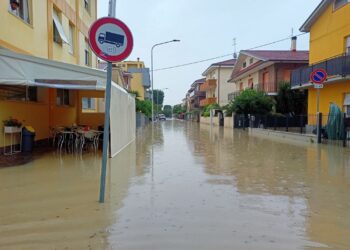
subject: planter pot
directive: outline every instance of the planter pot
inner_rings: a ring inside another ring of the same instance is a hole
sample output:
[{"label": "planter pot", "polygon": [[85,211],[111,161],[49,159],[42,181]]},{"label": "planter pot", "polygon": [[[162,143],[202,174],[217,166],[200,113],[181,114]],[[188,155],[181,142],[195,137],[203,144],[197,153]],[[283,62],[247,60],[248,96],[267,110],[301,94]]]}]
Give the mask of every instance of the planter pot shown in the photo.
[{"label": "planter pot", "polygon": [[4,128],[4,132],[7,133],[17,133],[21,132],[22,128],[20,127],[5,126]]}]

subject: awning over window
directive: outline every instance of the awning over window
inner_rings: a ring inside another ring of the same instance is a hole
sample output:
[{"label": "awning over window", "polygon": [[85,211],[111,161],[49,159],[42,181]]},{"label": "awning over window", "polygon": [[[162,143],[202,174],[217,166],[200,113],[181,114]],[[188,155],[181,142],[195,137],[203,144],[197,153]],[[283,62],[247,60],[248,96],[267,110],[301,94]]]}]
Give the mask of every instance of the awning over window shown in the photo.
[{"label": "awning over window", "polygon": [[344,106],[350,106],[350,94],[346,94],[344,100]]},{"label": "awning over window", "polygon": [[69,41],[66,35],[65,34],[65,33],[59,18],[56,12],[57,11],[53,11],[53,20],[59,34],[63,42],[67,43],[68,45],[69,43]]}]

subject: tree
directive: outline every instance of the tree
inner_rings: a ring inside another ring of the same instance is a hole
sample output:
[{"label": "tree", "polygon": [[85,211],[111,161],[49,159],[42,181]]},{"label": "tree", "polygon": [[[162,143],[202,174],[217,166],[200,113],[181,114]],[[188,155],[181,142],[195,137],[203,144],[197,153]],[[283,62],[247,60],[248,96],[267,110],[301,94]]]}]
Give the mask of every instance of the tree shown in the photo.
[{"label": "tree", "polygon": [[276,98],[277,101],[276,110],[278,113],[287,114],[294,114],[298,115],[307,113],[306,112],[307,102],[307,96],[305,91],[296,90],[292,90],[289,82],[280,82],[279,87],[278,94]]},{"label": "tree", "polygon": [[161,90],[157,90],[157,89],[153,91],[153,98],[154,104],[159,105],[163,106],[161,105],[163,105],[164,97],[164,92]]},{"label": "tree", "polygon": [[245,90],[230,103],[227,108],[227,112],[230,113],[234,112],[240,114],[266,114],[271,112],[274,105],[274,100],[262,92],[257,92],[256,90],[250,89],[246,89],[248,90]]},{"label": "tree", "polygon": [[134,95],[135,96],[135,100],[136,112],[141,112],[147,116],[147,117],[151,117],[152,109],[152,102],[148,100],[139,100],[140,95],[139,94],[137,91],[130,91],[129,93]]},{"label": "tree", "polygon": [[166,117],[170,118],[172,115],[172,106],[168,105],[164,105],[163,112]]},{"label": "tree", "polygon": [[174,106],[173,107],[173,113],[176,114],[185,113],[186,111],[186,109],[181,106],[183,105],[179,104]]}]

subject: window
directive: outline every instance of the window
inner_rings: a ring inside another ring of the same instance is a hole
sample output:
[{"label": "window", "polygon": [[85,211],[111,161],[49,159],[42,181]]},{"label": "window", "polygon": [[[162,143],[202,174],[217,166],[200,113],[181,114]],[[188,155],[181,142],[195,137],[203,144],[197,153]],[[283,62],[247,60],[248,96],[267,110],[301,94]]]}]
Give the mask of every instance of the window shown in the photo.
[{"label": "window", "polygon": [[246,68],[247,67],[247,63],[245,61],[243,64],[243,68]]},{"label": "window", "polygon": [[250,78],[248,81],[248,88],[253,89],[253,84],[254,86],[253,79],[254,78]]},{"label": "window", "polygon": [[84,0],[84,7],[86,11],[90,13],[90,0]]},{"label": "window", "polygon": [[349,3],[349,0],[335,0],[334,3],[334,8],[335,10],[343,6],[348,3]]},{"label": "window", "polygon": [[346,39],[346,45],[345,52],[350,55],[350,37],[349,35]]},{"label": "window", "polygon": [[27,87],[27,99],[28,101],[37,102],[38,100],[38,91],[37,87],[31,86],[29,87]]},{"label": "window", "polygon": [[69,44],[69,41],[66,35],[62,26],[60,18],[56,10],[54,8],[52,13],[53,21],[53,38],[54,42],[59,43],[57,44],[62,44],[62,42]]},{"label": "window", "polygon": [[74,55],[74,33],[75,29],[73,24],[70,23],[69,26],[69,39],[68,50],[70,54]]},{"label": "window", "polygon": [[286,70],[283,71],[283,81],[286,82],[290,82],[291,80],[291,70],[286,69]]},{"label": "window", "polygon": [[239,91],[243,91],[243,82],[241,82],[240,85],[239,89],[241,90]]},{"label": "window", "polygon": [[82,113],[104,113],[105,109],[105,103],[104,98],[85,97],[83,97],[82,100]]},{"label": "window", "polygon": [[250,64],[253,64],[254,60],[253,58],[250,58]]},{"label": "window", "polygon": [[87,66],[91,66],[91,51],[88,40],[86,38],[85,40],[85,51],[84,49],[85,57],[85,65]]},{"label": "window", "polygon": [[26,101],[37,102],[38,100],[38,88],[33,86],[19,86],[5,85],[1,85],[0,88],[0,100],[9,100]]},{"label": "window", "polygon": [[30,13],[31,7],[31,0],[10,0],[9,3],[9,11],[13,14],[20,18],[24,21],[29,24],[31,24],[31,17]]},{"label": "window", "polygon": [[69,106],[71,104],[70,97],[70,91],[66,89],[57,89],[56,102],[57,105],[60,106]]}]

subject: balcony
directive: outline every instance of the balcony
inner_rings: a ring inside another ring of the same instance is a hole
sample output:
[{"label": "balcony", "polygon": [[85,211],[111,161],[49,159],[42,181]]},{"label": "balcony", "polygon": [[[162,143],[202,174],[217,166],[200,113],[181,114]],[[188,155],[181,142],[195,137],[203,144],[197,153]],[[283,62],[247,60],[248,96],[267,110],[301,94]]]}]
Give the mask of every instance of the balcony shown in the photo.
[{"label": "balcony", "polygon": [[253,85],[255,86],[253,87],[255,90],[264,92],[268,95],[276,95],[277,93],[277,87],[275,83],[263,83],[265,84],[260,83],[260,84]]},{"label": "balcony", "polygon": [[215,98],[207,98],[200,101],[200,107],[203,107],[211,104],[215,104],[217,101],[218,100],[214,97]]},{"label": "balcony", "polygon": [[307,67],[303,67],[292,71],[291,82],[291,87],[294,88],[300,87],[304,85],[308,85],[312,83],[310,83],[310,74],[316,69],[321,68],[326,70],[328,75],[328,80],[332,79],[339,77],[344,77],[350,74],[350,56],[348,53],[347,55],[343,54],[343,55],[328,59]]},{"label": "balcony", "polygon": [[204,92],[211,89],[215,89],[217,84],[217,80],[215,79],[211,79],[207,80],[204,84],[200,85],[200,91],[204,91]]},{"label": "balcony", "polygon": [[233,92],[229,94],[228,95],[228,100],[231,101],[235,99],[236,97],[240,95],[241,91],[237,91]]}]

